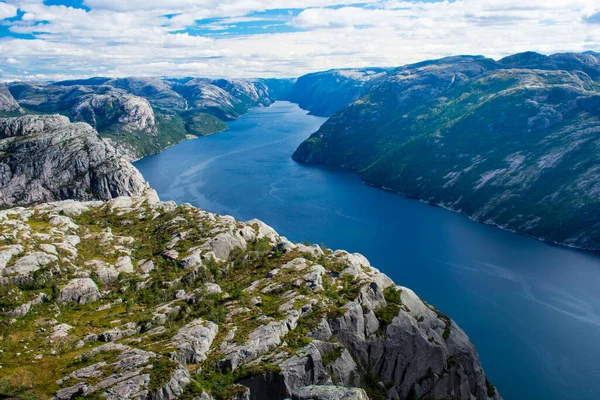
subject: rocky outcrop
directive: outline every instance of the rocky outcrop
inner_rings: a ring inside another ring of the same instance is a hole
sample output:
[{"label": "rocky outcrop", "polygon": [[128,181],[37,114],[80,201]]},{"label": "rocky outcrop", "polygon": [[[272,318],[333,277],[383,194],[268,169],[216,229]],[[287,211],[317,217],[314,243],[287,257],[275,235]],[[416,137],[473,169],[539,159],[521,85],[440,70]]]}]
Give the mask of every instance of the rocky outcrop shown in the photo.
[{"label": "rocky outcrop", "polygon": [[358,172],[366,182],[463,213],[476,220],[552,242],[594,250],[600,250],[600,200],[597,139],[600,128],[600,91],[597,86],[600,75],[600,57],[595,53],[544,55],[525,52],[497,61],[479,56],[461,56],[423,62],[394,69],[372,82],[363,96],[337,113],[295,151],[293,158],[301,162],[341,166]]},{"label": "rocky outcrop", "polygon": [[113,147],[99,138],[97,132],[86,123],[70,123],[67,117],[56,115],[28,115],[20,117],[0,119],[0,207],[22,205],[67,199],[86,200],[104,200],[123,195],[140,195],[150,190],[139,172],[130,164],[121,158]]},{"label": "rocky outcrop", "polygon": [[[57,388],[44,396],[62,400],[92,397],[172,400],[176,398],[261,400],[304,399],[346,399],[387,398],[394,399],[423,398],[471,400],[501,399],[481,368],[477,352],[463,331],[448,317],[421,300],[412,290],[397,285],[360,255],[292,243],[258,220],[242,223],[228,216],[219,216],[192,207],[145,197],[120,197],[104,203],[67,201],[0,211],[0,289],[2,297],[0,321],[6,329],[7,344],[1,356],[9,383],[36,376],[38,389]],[[32,257],[49,262],[25,262],[36,267],[21,270],[17,276],[11,268]],[[36,361],[41,359],[52,369],[38,377]],[[107,269],[122,271],[115,275],[98,273]]]},{"label": "rocky outcrop", "polygon": [[69,281],[65,287],[61,289],[60,294],[56,300],[60,303],[65,303],[72,302],[80,304],[84,304],[98,300],[100,298],[100,294],[98,288],[92,279],[88,278],[80,278]]},{"label": "rocky outcrop", "polygon": [[368,397],[365,391],[361,389],[332,386],[309,386],[302,388],[293,393],[292,399],[295,400],[368,400]]},{"label": "rocky outcrop", "polygon": [[73,106],[70,114],[73,121],[80,121],[87,122],[96,129],[104,131],[109,131],[117,135],[121,135],[135,133],[140,133],[152,135],[157,135],[157,130],[154,112],[150,104],[146,99],[132,95],[122,91],[113,90],[100,94],[92,94],[82,97],[80,101]]},{"label": "rocky outcrop", "polygon": [[21,108],[8,89],[5,85],[0,83],[0,112],[15,113],[21,113],[22,109]]},{"label": "rocky outcrop", "polygon": [[171,357],[182,364],[199,364],[207,358],[207,354],[218,332],[218,325],[209,321],[205,321],[201,319],[197,319],[179,329],[176,335],[171,339],[173,344],[178,349]]}]

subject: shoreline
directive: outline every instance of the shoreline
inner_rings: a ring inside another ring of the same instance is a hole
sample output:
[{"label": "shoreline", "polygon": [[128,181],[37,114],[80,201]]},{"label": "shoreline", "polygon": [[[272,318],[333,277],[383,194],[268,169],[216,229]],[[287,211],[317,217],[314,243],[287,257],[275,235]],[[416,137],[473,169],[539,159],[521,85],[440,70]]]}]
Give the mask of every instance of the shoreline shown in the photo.
[{"label": "shoreline", "polygon": [[[503,226],[493,222],[487,222],[479,220],[464,212],[458,209],[454,209],[443,204],[429,201],[413,196],[395,190],[381,185],[369,182],[365,180],[357,174],[361,178],[361,182],[365,185],[390,192],[394,194],[399,195],[411,200],[415,200],[433,207],[437,207],[468,218],[470,220],[476,223],[497,228],[503,231],[529,238],[550,245],[580,251],[591,253],[596,255],[600,255],[600,250],[597,250],[558,242],[538,237]],[[350,171],[357,173],[351,170],[347,170]]]},{"label": "shoreline", "polygon": [[[600,254],[600,249],[594,249],[558,242],[551,240],[538,237],[503,226],[493,222],[488,222],[482,221],[462,211],[440,203],[433,202],[403,193],[385,186],[370,182],[364,179],[353,169],[319,163],[307,163],[298,161],[293,159],[292,155],[289,156],[293,160],[304,165],[310,165],[318,167],[324,167],[338,169],[355,174],[361,179],[361,183],[366,185],[402,196],[408,199],[415,200],[434,207],[438,207],[462,216],[466,217],[473,222],[494,227],[507,232],[536,240],[549,245],[562,247],[574,250],[588,252],[596,255]],[[130,161],[132,164],[146,157],[158,154],[170,148],[189,140],[193,140],[214,135],[228,130],[229,126],[223,130],[205,135],[199,136],[189,134],[182,140],[154,153]],[[258,106],[248,110],[249,111],[255,108],[267,108],[279,100],[277,100],[266,106]],[[309,112],[310,116],[310,110],[302,109]],[[246,115],[247,113],[240,116]]]},{"label": "shoreline", "polygon": [[185,137],[181,140],[153,153],[145,155],[141,157],[131,160],[126,160],[132,164],[144,158],[154,155],[159,154],[168,149],[185,142],[189,140],[193,140],[214,135],[225,131],[229,128],[225,128],[225,129],[205,135],[199,136],[191,134],[186,134],[186,137]]},{"label": "shoreline", "polygon": [[[224,132],[228,130],[230,126],[228,126],[220,131],[216,131],[205,135],[195,135],[187,133],[185,138],[162,149],[157,151],[132,160],[126,160],[132,164],[146,157],[158,154],[168,149],[184,142],[188,140],[192,140],[210,136]],[[249,108],[247,112],[241,115],[237,118],[231,121],[223,121],[227,126],[227,122],[232,122],[237,121],[240,117],[245,116],[249,112],[254,109],[261,108],[268,108],[273,104],[278,101],[283,101],[281,100],[276,100],[271,103],[267,105],[260,105],[253,107]]]}]

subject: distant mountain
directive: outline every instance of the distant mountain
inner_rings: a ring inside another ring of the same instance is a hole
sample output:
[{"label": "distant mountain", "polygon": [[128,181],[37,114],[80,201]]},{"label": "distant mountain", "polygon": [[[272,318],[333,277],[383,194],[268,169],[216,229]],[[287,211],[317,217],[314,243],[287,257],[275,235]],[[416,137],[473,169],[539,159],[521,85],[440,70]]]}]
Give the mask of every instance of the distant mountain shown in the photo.
[{"label": "distant mountain", "polygon": [[29,113],[57,113],[68,116],[72,121],[84,121],[96,128],[101,135],[115,145],[126,158],[133,160],[162,150],[185,139],[188,134],[199,136],[208,135],[226,129],[225,121],[235,120],[253,107],[266,106],[276,100],[264,80],[215,80],[196,78],[181,79],[143,78],[126,78],[114,79],[98,77],[84,80],[72,80],[52,83],[44,82],[15,82],[8,85],[9,92],[0,90],[0,113],[4,104],[9,104],[11,99],[17,101]]},{"label": "distant mountain", "polygon": [[356,100],[363,95],[371,82],[385,73],[385,69],[377,68],[370,68],[368,69],[344,69],[332,70],[305,75],[297,79],[289,91],[281,96],[281,98],[297,103],[301,108],[309,110],[311,114],[319,116],[329,116],[338,110]]},{"label": "distant mountain", "polygon": [[286,100],[294,102],[316,115],[328,116],[357,99],[364,94],[369,83],[383,75],[385,70],[380,68],[333,70],[306,75],[296,79],[255,79],[249,80],[233,79],[134,77],[113,79],[105,77],[99,77],[52,82],[15,82],[8,84],[8,89],[0,85],[0,116],[16,116],[23,110],[28,113],[57,113],[67,116],[73,121],[87,122],[99,132],[102,137],[109,141],[129,160],[134,160],[160,151],[185,139],[187,135],[202,136],[220,132],[227,128],[226,122],[234,120],[248,112],[251,108],[267,106],[277,100]]},{"label": "distant mountain", "polygon": [[359,99],[335,113],[322,127],[298,148],[293,157],[296,161],[340,166],[357,171],[366,182],[383,187],[464,213],[475,220],[499,226],[545,240],[600,251],[600,57],[595,53],[543,55],[531,52],[514,55],[497,61],[479,56],[459,56],[409,65],[385,72],[367,86]]}]

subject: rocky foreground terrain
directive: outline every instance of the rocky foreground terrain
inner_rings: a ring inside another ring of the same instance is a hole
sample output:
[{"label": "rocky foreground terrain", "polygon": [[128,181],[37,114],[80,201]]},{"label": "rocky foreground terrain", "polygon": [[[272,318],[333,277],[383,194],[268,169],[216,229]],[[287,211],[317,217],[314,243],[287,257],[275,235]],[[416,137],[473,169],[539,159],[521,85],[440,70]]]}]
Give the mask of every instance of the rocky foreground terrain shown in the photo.
[{"label": "rocky foreground terrain", "polygon": [[64,199],[93,200],[99,199],[106,200],[119,196],[143,195],[148,187],[140,173],[129,163],[121,158],[117,151],[110,144],[102,140],[91,126],[85,123],[71,123],[67,117],[58,115],[28,115],[14,118],[0,118],[0,208],[6,208],[18,205],[27,205]]},{"label": "rocky foreground terrain", "polygon": [[151,191],[144,197],[121,197],[105,202],[66,201],[0,211],[0,326],[3,338],[0,355],[0,394],[21,399],[53,398],[59,400],[86,398],[127,399],[287,399],[501,399],[493,386],[487,381],[474,348],[463,331],[449,318],[408,289],[395,284],[360,255],[290,242],[257,219],[242,223],[230,217],[212,214],[190,206],[159,201]]},{"label": "rocky foreground terrain", "polygon": [[386,71],[361,88],[362,97],[337,112],[314,134],[298,148],[293,157],[302,162],[340,166],[357,171],[366,182],[392,190],[463,213],[478,221],[495,225],[548,241],[600,251],[600,166],[598,137],[600,133],[600,54],[589,52],[580,54],[559,54],[548,56],[535,53],[518,54],[497,61],[479,56],[461,56],[423,62]]}]

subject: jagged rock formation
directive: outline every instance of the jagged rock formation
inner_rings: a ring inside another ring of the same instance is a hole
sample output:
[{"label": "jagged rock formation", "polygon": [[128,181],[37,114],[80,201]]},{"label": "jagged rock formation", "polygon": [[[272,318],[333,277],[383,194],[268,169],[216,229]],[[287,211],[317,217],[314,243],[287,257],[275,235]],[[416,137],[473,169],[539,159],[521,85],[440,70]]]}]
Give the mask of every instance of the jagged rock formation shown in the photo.
[{"label": "jagged rock formation", "polygon": [[99,138],[97,132],[86,123],[71,123],[67,117],[56,115],[29,115],[15,118],[0,118],[0,208],[66,199],[91,200],[104,200],[123,195],[141,195],[149,189],[140,173],[130,164],[121,158],[113,147]]},{"label": "jagged rock formation", "polygon": [[0,113],[21,113],[22,111],[19,105],[12,95],[8,89],[4,84],[0,83]]},{"label": "jagged rock formation", "polygon": [[371,83],[363,97],[338,112],[297,149],[293,157],[297,161],[341,166],[357,171],[365,181],[463,213],[478,221],[495,225],[548,241],[595,250],[600,249],[600,200],[597,137],[600,131],[600,56],[596,53],[544,55],[533,53],[523,53],[497,61],[479,56],[460,56],[408,65],[388,72]]},{"label": "jagged rock formation", "polygon": [[244,223],[187,206],[152,199],[121,197],[105,203],[68,201],[0,211],[0,322],[5,338],[0,356],[4,389],[38,398],[73,399],[81,397],[117,399],[295,399],[350,400],[418,398],[480,400],[501,398],[484,375],[475,349],[461,329],[449,318],[422,301],[409,289],[397,285],[360,255],[292,243],[258,220]]}]

